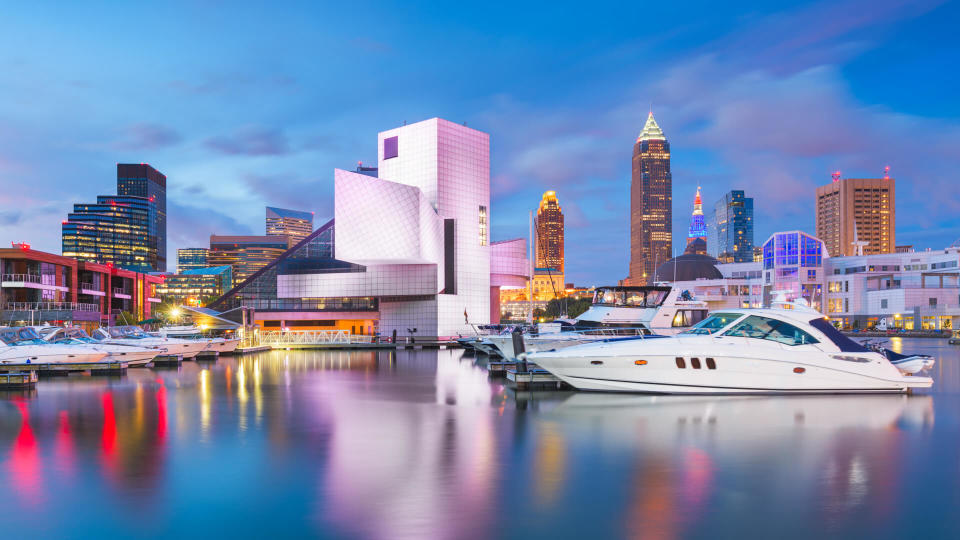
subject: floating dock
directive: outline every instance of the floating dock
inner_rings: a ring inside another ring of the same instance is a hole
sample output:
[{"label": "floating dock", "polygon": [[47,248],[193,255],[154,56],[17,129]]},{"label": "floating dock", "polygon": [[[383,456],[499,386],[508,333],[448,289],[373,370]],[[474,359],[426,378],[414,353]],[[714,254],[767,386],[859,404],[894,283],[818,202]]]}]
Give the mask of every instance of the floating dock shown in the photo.
[{"label": "floating dock", "polygon": [[154,358],[152,362],[154,366],[180,366],[183,360],[183,355],[162,355]]},{"label": "floating dock", "polygon": [[506,370],[506,377],[517,389],[524,390],[536,388],[561,390],[573,388],[549,372],[540,368],[529,368],[524,372],[520,371],[515,367],[511,367]]},{"label": "floating dock", "polygon": [[10,372],[0,373],[0,390],[15,389],[27,389],[35,387],[38,380],[38,376],[36,371],[27,371],[23,372]]},{"label": "floating dock", "polygon": [[75,372],[87,372],[93,375],[123,375],[129,366],[126,362],[118,361],[101,361],[99,362],[73,363],[34,363],[0,364],[0,374],[11,374],[23,372],[34,372],[39,375],[48,376],[65,375]]}]

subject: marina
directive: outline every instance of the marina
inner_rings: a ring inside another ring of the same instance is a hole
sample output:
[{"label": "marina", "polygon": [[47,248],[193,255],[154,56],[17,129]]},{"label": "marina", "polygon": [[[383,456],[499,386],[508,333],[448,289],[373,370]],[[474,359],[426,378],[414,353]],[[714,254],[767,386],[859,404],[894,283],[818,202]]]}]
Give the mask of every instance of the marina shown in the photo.
[{"label": "marina", "polygon": [[130,369],[121,377],[42,377],[33,390],[0,390],[0,465],[8,479],[0,488],[6,502],[0,510],[10,537],[129,536],[152,530],[171,536],[219,535],[423,538],[425,531],[444,531],[444,537],[555,537],[558,528],[573,536],[644,536],[666,530],[673,536],[722,536],[736,533],[748,519],[758,534],[787,538],[960,534],[947,509],[960,488],[953,449],[960,440],[960,348],[941,340],[895,338],[889,343],[894,350],[915,350],[935,357],[934,386],[910,396],[660,396],[559,391],[546,385],[526,387],[510,365],[502,376],[490,377],[488,358],[460,349],[417,349],[372,351],[274,350],[207,361],[183,361],[178,367]]}]

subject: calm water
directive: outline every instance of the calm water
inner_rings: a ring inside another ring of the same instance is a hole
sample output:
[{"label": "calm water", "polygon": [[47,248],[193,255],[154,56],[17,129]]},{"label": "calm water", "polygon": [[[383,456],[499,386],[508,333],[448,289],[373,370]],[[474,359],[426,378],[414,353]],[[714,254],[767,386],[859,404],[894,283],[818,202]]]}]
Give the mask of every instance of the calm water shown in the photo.
[{"label": "calm water", "polygon": [[186,361],[181,369],[131,369],[124,378],[75,377],[43,380],[35,392],[0,395],[0,509],[5,537],[274,537],[313,536],[347,538],[723,537],[746,533],[753,537],[960,537],[960,452],[960,349],[938,340],[903,340],[902,348],[936,354],[935,390],[920,396],[718,398],[515,392],[487,378],[485,370],[461,351],[365,352],[271,352],[204,365]]}]

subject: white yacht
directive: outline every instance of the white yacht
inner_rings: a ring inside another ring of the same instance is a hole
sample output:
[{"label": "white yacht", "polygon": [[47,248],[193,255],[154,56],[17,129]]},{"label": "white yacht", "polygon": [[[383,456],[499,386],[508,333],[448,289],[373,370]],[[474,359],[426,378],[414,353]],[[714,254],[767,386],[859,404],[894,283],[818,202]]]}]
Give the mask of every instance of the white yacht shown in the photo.
[{"label": "white yacht", "polygon": [[[539,332],[524,335],[524,347],[527,352],[553,350],[621,336],[634,336],[650,334],[671,335],[687,329],[704,319],[708,312],[706,303],[695,300],[684,291],[666,286],[612,286],[596,288],[590,308],[575,319],[539,325]],[[502,334],[497,336],[485,336],[485,340],[494,345],[505,358],[516,358],[511,334]]]},{"label": "white yacht", "polygon": [[212,351],[220,353],[231,353],[236,350],[240,343],[240,338],[212,337],[203,337],[203,331],[200,327],[192,326],[174,326],[161,328],[156,334],[161,337],[173,337],[171,338],[205,341],[207,344],[206,351]]},{"label": "white yacht", "polygon": [[9,328],[0,328],[0,363],[5,364],[36,363],[89,363],[103,361],[107,356],[107,352],[80,346],[65,344],[61,345],[48,343],[41,339],[34,329],[30,327],[13,327]]},{"label": "white yacht", "polygon": [[[870,350],[841,334],[819,313],[804,306],[790,306],[794,309],[731,309],[714,313],[687,331],[674,336],[647,335],[634,338],[618,338],[551,351],[529,353],[522,356],[580,390],[674,394],[850,393],[906,392],[918,388],[929,388],[933,382],[930,377],[910,375],[907,369],[901,370],[882,353]],[[933,362],[929,357],[913,356],[911,361],[929,368]]]},{"label": "white yacht", "polygon": [[102,343],[123,344],[145,347],[157,347],[164,350],[163,355],[180,355],[184,358],[192,358],[205,349],[208,344],[204,341],[190,340],[150,336],[137,326],[114,326],[112,327],[101,327],[94,332],[93,337]]},{"label": "white yacht", "polygon": [[164,351],[157,347],[147,347],[130,344],[121,344],[105,343],[91,338],[81,327],[65,327],[48,326],[35,328],[42,339],[48,343],[59,344],[66,344],[90,348],[107,352],[107,360],[114,360],[126,362],[132,367],[144,366]]}]

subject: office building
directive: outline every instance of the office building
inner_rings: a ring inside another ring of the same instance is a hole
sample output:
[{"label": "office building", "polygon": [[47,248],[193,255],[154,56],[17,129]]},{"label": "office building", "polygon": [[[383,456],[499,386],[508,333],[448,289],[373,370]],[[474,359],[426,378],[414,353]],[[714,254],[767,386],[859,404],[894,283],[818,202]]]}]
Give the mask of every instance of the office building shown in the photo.
[{"label": "office building", "polygon": [[542,196],[534,222],[535,244],[535,272],[533,286],[533,294],[535,299],[547,300],[564,295],[564,217],[556,195],[555,191],[547,191]]},{"label": "office building", "polygon": [[207,261],[211,267],[228,265],[232,267],[232,281],[239,284],[274,260],[286,251],[290,246],[290,239],[285,236],[233,236],[211,235]]},{"label": "office building", "polygon": [[159,240],[156,215],[157,209],[156,202],[146,197],[105,195],[97,197],[97,202],[75,204],[73,210],[62,224],[62,255],[82,261],[108,265],[137,272],[151,272],[163,269],[159,257]]},{"label": "office building", "polygon": [[265,234],[268,236],[284,236],[288,238],[291,245],[295,244],[310,235],[313,231],[313,213],[272,207],[266,207],[265,228]]},{"label": "office building", "polygon": [[136,318],[131,324],[151,317],[151,306],[160,301],[155,289],[163,277],[125,270],[117,267],[81,261],[68,257],[32,250],[28,244],[15,244],[12,248],[0,249],[0,325],[55,324],[77,325],[89,330],[105,325],[126,322],[117,318],[120,313],[125,312]]},{"label": "office building", "polygon": [[762,260],[762,253],[757,245],[755,258],[754,233],[754,221],[753,198],[746,197],[743,190],[733,190],[728,192],[714,204],[708,224],[708,251],[721,263],[738,263]]},{"label": "office building", "polygon": [[182,248],[177,250],[177,273],[181,274],[189,270],[204,268],[208,267],[207,261],[209,248],[195,247],[193,248]]},{"label": "office building", "polygon": [[156,265],[153,267],[155,271],[166,272],[167,234],[166,222],[167,218],[166,197],[166,176],[147,164],[117,164],[117,195],[122,196],[131,196],[145,198],[154,203],[156,207],[154,214],[150,216],[151,221],[150,228],[156,239]]},{"label": "office building", "polygon": [[340,328],[352,332],[421,337],[449,337],[473,332],[472,324],[487,324],[491,317],[491,299],[498,287],[492,273],[489,214],[489,135],[450,121],[435,118],[385,131],[377,136],[379,178],[339,169],[334,171],[334,219],[314,231],[309,237],[239,285],[210,307],[220,310],[242,304],[256,309],[254,320],[265,328]]},{"label": "office building", "polygon": [[635,144],[632,162],[630,231],[631,241],[629,274],[626,283],[637,285],[647,284],[652,280],[654,271],[658,265],[672,257],[672,179],[670,167],[670,145],[651,112]]},{"label": "office building", "polygon": [[177,274],[164,276],[163,282],[157,286],[157,295],[163,300],[170,300],[187,305],[202,306],[220,297],[232,288],[232,267],[228,265],[215,267],[188,269]]},{"label": "office building", "polygon": [[702,208],[702,202],[700,189],[698,186],[695,198],[691,221],[687,237],[687,242],[684,253],[687,254],[693,254],[706,255],[707,251],[707,227],[704,214]]},{"label": "office building", "polygon": [[816,235],[822,239],[831,256],[855,256],[861,251],[863,255],[895,253],[895,180],[889,177],[868,179],[859,178],[841,178],[837,172],[832,183],[816,188]]}]

